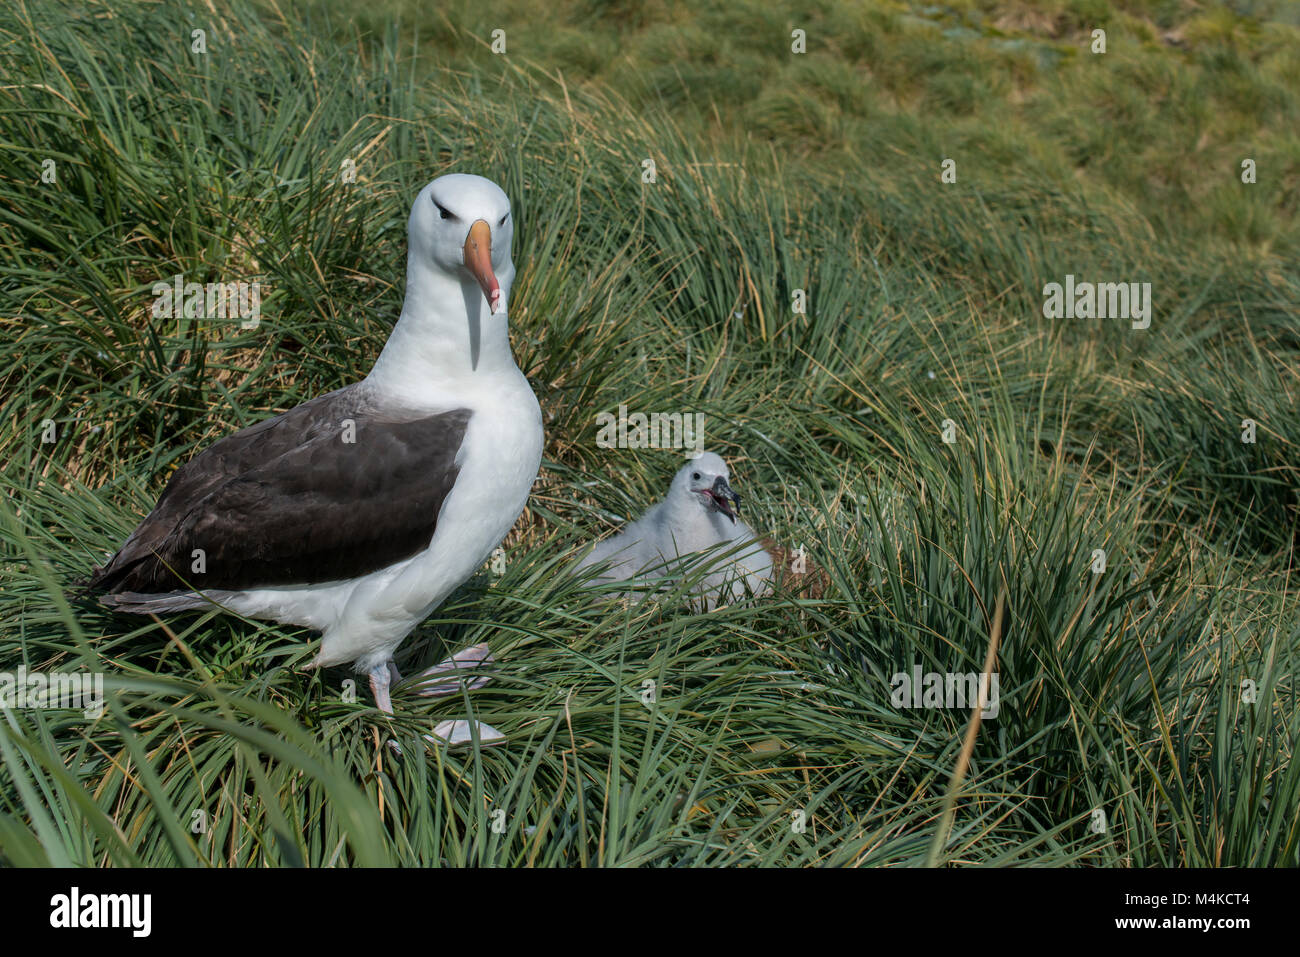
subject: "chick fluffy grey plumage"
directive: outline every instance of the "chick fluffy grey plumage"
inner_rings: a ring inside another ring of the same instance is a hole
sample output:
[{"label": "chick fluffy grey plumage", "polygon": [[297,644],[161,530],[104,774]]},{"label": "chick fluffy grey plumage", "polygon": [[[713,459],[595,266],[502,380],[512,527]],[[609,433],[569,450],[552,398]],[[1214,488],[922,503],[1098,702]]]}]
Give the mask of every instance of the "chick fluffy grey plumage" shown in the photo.
[{"label": "chick fluffy grey plumage", "polygon": [[[662,580],[665,576],[689,572],[699,562],[713,562],[716,566],[696,587],[696,593],[710,610],[721,601],[736,601],[748,593],[759,597],[770,589],[773,568],[772,559],[754,532],[736,513],[740,499],[731,488],[729,470],[721,456],[706,451],[682,467],[674,477],[665,498],[617,534],[597,544],[578,564],[579,571],[608,561],[609,565],[592,578],[597,582],[626,581],[644,583]],[[724,560],[712,552],[715,547],[728,554]]]}]

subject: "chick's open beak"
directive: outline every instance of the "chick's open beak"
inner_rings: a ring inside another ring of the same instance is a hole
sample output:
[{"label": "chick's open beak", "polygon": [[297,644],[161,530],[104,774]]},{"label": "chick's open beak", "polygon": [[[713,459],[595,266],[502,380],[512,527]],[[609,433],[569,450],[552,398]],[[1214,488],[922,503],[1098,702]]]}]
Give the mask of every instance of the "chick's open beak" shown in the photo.
[{"label": "chick's open beak", "polygon": [[499,284],[492,267],[491,252],[491,231],[487,222],[480,219],[472,224],[464,245],[464,264],[474,276],[483,290],[491,309],[492,314],[497,314],[501,305],[501,292]]},{"label": "chick's open beak", "polygon": [[714,508],[730,518],[734,524],[737,517],[737,512],[740,506],[740,496],[732,490],[725,478],[718,476],[708,494],[713,504]]}]

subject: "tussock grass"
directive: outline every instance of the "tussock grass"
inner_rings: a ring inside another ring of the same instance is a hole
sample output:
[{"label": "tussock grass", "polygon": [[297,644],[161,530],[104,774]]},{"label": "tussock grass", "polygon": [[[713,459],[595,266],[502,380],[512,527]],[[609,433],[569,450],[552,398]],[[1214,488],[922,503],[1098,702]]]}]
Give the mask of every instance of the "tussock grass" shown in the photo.
[{"label": "tussock grass", "polygon": [[[0,721],[0,858],[10,864],[189,865],[1275,865],[1300,863],[1293,557],[1300,506],[1294,202],[1277,182],[1243,200],[1210,190],[1202,172],[1161,180],[1180,140],[1144,133],[1141,151],[1107,145],[1152,121],[1149,87],[1225,156],[1245,138],[1282,151],[1294,117],[1295,34],[1270,22],[1252,47],[1237,18],[1164,23],[1140,5],[1108,6],[1117,54],[1108,78],[1081,85],[1073,6],[1043,14],[1049,37],[1026,49],[993,45],[1024,30],[983,4],[956,4],[965,31],[895,5],[822,4],[806,15],[835,41],[796,63],[752,31],[789,26],[760,4],[729,34],[708,3],[679,23],[664,5],[564,5],[529,56],[495,58],[482,47],[495,7],[452,4],[443,16],[392,22],[380,7],[345,27],[332,8],[88,5],[8,7],[0,17],[0,140],[24,159],[0,172],[0,451],[6,495],[0,506],[0,668],[104,672],[106,713],[7,710]],[[310,634],[208,613],[144,621],[110,616],[71,585],[120,543],[178,463],[214,438],[363,374],[400,307],[408,198],[434,174],[460,170],[492,176],[511,194],[519,224],[511,321],[516,354],[542,401],[548,438],[542,482],[507,544],[506,572],[472,579],[407,641],[398,664],[412,671],[467,643],[489,640],[501,664],[497,682],[460,700],[429,701],[397,689],[391,730],[340,670],[309,674]],[[729,458],[752,525],[808,552],[832,584],[818,601],[793,595],[701,613],[679,592],[658,601],[600,601],[562,573],[579,546],[660,497],[680,454],[596,448],[596,412],[638,409],[705,413],[708,446]],[[1000,594],[1000,713],[981,724],[961,785],[952,787],[970,710],[894,708],[889,683],[895,672],[981,670]],[[1041,287],[1066,275],[1155,283],[1153,328],[1043,318]],[[152,285],[179,272],[189,281],[262,281],[261,325],[152,317]],[[503,748],[447,752],[421,745],[432,723],[467,711],[509,734]],[[936,155],[962,154],[960,186],[938,186]],[[208,29],[208,55],[188,52],[194,25]],[[1189,51],[1162,43],[1157,31],[1181,30]],[[1257,444],[1241,443],[1241,418],[1258,421]],[[58,184],[40,183],[42,159],[57,161]],[[791,312],[793,290],[808,292],[808,314]],[[641,182],[643,158],[656,159],[656,183]],[[632,30],[626,53],[605,31]],[[516,45],[533,20],[508,23]]]}]

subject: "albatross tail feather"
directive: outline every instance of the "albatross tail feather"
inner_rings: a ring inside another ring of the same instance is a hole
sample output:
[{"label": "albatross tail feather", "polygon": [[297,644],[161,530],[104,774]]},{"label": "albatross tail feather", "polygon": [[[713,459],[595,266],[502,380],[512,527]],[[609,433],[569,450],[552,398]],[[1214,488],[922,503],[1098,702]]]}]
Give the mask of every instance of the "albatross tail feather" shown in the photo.
[{"label": "albatross tail feather", "polygon": [[99,595],[101,604],[115,611],[133,614],[157,614],[211,607],[212,601],[198,593],[179,592],[148,594],[133,592],[122,592]]}]

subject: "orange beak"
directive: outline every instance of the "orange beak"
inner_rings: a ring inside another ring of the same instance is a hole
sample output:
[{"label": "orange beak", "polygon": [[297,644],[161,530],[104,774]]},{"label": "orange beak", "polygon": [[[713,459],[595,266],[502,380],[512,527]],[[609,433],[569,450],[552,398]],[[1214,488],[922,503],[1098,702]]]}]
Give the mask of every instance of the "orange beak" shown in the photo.
[{"label": "orange beak", "polygon": [[491,255],[491,231],[487,222],[481,219],[473,222],[464,245],[464,264],[476,278],[488,301],[493,315],[499,311],[501,303],[501,290],[492,268]]}]

